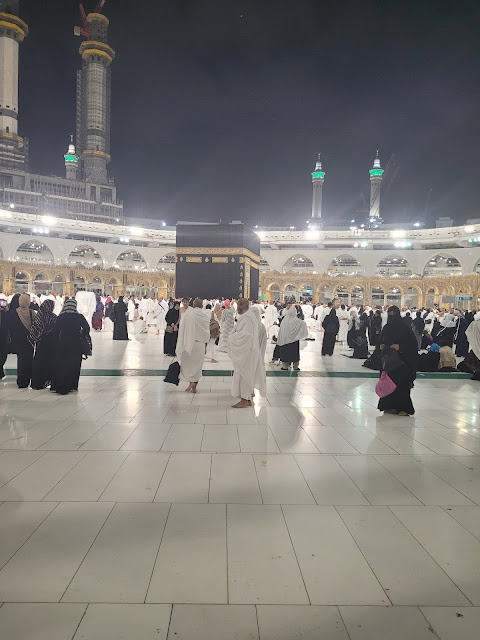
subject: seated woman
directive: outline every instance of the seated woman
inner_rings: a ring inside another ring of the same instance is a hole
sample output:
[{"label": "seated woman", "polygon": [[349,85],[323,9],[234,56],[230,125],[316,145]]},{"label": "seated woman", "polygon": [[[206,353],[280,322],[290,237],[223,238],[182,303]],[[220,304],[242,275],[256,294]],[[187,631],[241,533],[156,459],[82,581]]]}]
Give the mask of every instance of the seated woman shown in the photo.
[{"label": "seated woman", "polygon": [[470,350],[463,361],[457,367],[459,371],[472,374],[472,380],[480,380],[480,320],[474,320],[468,327],[466,331],[466,336],[469,342]]},{"label": "seated woman", "polygon": [[456,359],[452,349],[449,345],[441,341],[439,350],[440,356],[440,360],[439,364],[438,371],[449,372],[453,372],[457,371],[456,364]]},{"label": "seated woman", "polygon": [[438,370],[440,362],[440,351],[439,346],[434,342],[427,353],[419,355],[418,360],[417,371],[424,372],[434,372]]}]

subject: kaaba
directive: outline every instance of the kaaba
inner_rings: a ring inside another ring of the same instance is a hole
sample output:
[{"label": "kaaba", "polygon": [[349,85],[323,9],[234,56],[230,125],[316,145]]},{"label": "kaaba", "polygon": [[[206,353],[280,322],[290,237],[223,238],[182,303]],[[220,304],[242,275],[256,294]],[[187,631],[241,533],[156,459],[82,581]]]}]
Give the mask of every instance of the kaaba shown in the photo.
[{"label": "kaaba", "polygon": [[237,298],[244,297],[254,301],[258,298],[260,253],[260,238],[242,223],[187,223],[179,222],[176,226],[176,297],[199,297],[205,299],[221,298]]}]

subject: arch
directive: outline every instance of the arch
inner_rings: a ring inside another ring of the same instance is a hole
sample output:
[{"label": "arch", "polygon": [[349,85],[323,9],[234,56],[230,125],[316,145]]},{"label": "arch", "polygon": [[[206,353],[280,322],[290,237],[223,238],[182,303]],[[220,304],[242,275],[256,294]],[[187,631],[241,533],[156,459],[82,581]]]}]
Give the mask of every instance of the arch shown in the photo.
[{"label": "arch", "polygon": [[25,293],[29,291],[30,287],[31,279],[31,275],[23,271],[16,273],[15,279],[15,283],[14,287],[15,293]]},{"label": "arch", "polygon": [[334,297],[338,299],[341,303],[348,304],[349,297],[349,293],[346,286],[344,285],[339,285],[334,288]]},{"label": "arch", "polygon": [[479,258],[476,263],[474,269],[474,273],[480,274],[480,258]]},{"label": "arch", "polygon": [[21,244],[16,250],[14,256],[14,260],[17,261],[32,263],[47,264],[54,265],[54,260],[53,253],[46,244],[36,239],[34,240],[30,240]]},{"label": "arch", "polygon": [[333,276],[355,276],[360,274],[361,270],[360,264],[356,258],[348,254],[342,254],[333,259],[330,263],[327,270],[328,275]]},{"label": "arch", "polygon": [[363,287],[359,285],[356,286],[351,289],[351,304],[355,304],[356,305],[361,304],[365,304],[365,292]]},{"label": "arch", "polygon": [[64,276],[61,274],[55,275],[54,282],[65,282]]},{"label": "arch", "polygon": [[115,278],[111,278],[108,283],[110,285],[114,286],[118,286],[119,284],[117,279]]},{"label": "arch", "polygon": [[282,270],[285,274],[287,272],[300,273],[314,272],[314,265],[312,260],[305,255],[299,253],[293,255],[286,260],[283,265]]},{"label": "arch", "polygon": [[425,264],[422,271],[422,275],[425,277],[440,276],[462,275],[462,267],[458,259],[454,256],[445,252],[441,252],[431,256]]},{"label": "arch", "polygon": [[129,270],[145,270],[147,267],[147,263],[143,255],[133,249],[122,251],[118,256],[115,261],[114,267]]},{"label": "arch", "polygon": [[388,254],[379,261],[376,268],[376,274],[384,277],[401,276],[411,276],[412,271],[406,258],[398,254]]},{"label": "arch", "polygon": [[166,272],[173,273],[175,270],[175,266],[176,258],[175,254],[168,254],[161,257],[158,262],[157,266],[157,270],[160,270]]},{"label": "arch", "polygon": [[78,275],[75,278],[75,284],[85,284],[85,280],[82,276]]},{"label": "arch", "polygon": [[393,286],[389,288],[386,294],[386,300],[388,305],[396,305],[400,307],[401,303],[403,291],[397,286]]},{"label": "arch", "polygon": [[404,304],[410,308],[418,308],[422,299],[422,293],[421,288],[416,285],[410,285],[405,291]]},{"label": "arch", "polygon": [[317,291],[320,303],[325,303],[330,301],[334,298],[330,285],[326,284],[319,286]]},{"label": "arch", "polygon": [[76,246],[70,253],[67,259],[68,264],[76,267],[95,268],[103,269],[104,263],[102,258],[96,249],[87,244],[82,244]]},{"label": "arch", "polygon": [[278,291],[280,291],[280,286],[275,282],[268,284],[267,286],[267,290],[269,291],[273,290]]}]

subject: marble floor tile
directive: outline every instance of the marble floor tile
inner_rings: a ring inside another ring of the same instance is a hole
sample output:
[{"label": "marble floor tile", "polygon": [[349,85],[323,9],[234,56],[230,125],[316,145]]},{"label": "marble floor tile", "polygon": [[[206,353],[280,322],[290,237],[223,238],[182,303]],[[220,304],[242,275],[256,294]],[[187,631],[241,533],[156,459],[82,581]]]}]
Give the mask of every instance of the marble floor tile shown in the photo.
[{"label": "marble floor tile", "polygon": [[200,451],[204,432],[204,424],[179,424],[173,423],[166,437],[162,446],[162,451],[167,451],[172,452],[177,451],[181,452]]},{"label": "marble floor tile", "polygon": [[72,580],[63,597],[63,602],[137,603],[144,602],[169,510],[169,505],[165,504],[120,503],[115,505],[103,527]]},{"label": "marble floor tile", "polygon": [[174,604],[168,637],[169,640],[259,640],[258,627],[255,606],[223,605],[200,605]]},{"label": "marble floor tile", "polygon": [[2,486],[11,480],[41,457],[45,453],[41,452],[27,451],[23,452],[11,451],[7,451],[0,454],[0,486]]},{"label": "marble floor tile", "polygon": [[0,602],[59,602],[73,577],[106,520],[113,506],[113,503],[63,503],[58,505],[0,572]]},{"label": "marble floor tile", "polygon": [[433,630],[441,640],[478,640],[480,625],[480,608],[466,607],[445,608],[441,607],[421,607],[421,611],[431,626]]},{"label": "marble floor tile", "polygon": [[130,423],[107,423],[98,430],[85,444],[80,447],[80,450],[87,451],[114,451],[119,450],[129,437],[131,436],[138,425]]},{"label": "marble floor tile", "polygon": [[47,452],[35,462],[11,480],[0,489],[0,500],[9,500],[14,501],[25,500],[34,501],[41,500],[78,464],[82,461],[86,454],[83,452]]},{"label": "marble floor tile", "polygon": [[323,507],[300,505],[283,506],[284,515],[311,604],[321,605],[344,604],[388,605],[390,601],[378,581],[336,510],[332,507]]},{"label": "marble floor tile", "polygon": [[473,503],[466,497],[438,476],[430,471],[424,466],[411,457],[401,456],[375,456],[376,460],[381,464],[416,496],[424,505],[472,505]]},{"label": "marble floor tile", "polygon": [[318,449],[304,430],[304,429],[299,426],[284,426],[270,425],[270,429],[281,452],[284,453],[314,453],[318,454]]},{"label": "marble floor tile", "polygon": [[289,455],[255,455],[254,460],[263,501],[266,504],[314,504],[315,500],[293,456]]},{"label": "marble floor tile", "polygon": [[480,545],[478,540],[442,509],[438,507],[391,507],[393,512],[411,533],[466,596],[474,606],[480,606]]},{"label": "marble floor tile", "polygon": [[114,502],[152,502],[154,498],[170,457],[169,453],[145,452],[132,452],[119,469],[98,500]]},{"label": "marble floor tile", "polygon": [[237,428],[236,425],[216,424],[205,424],[202,443],[201,450],[205,452],[212,452],[216,453],[227,452],[240,452],[240,446]]},{"label": "marble floor tile", "polygon": [[[337,507],[338,511],[387,595],[393,605],[430,605],[448,606],[469,605],[468,600],[417,540],[387,507]],[[401,507],[391,507],[396,510]]]},{"label": "marble floor tile", "polygon": [[82,446],[96,433],[103,427],[99,422],[76,422],[68,426],[57,435],[51,438],[39,447],[39,450],[47,450],[51,451],[58,450],[77,450]]},{"label": "marble floor tile", "polygon": [[350,636],[350,640],[435,640],[428,623],[418,608],[406,606],[397,607],[340,606],[340,613]]},{"label": "marble floor tile", "polygon": [[227,511],[228,584],[229,594],[229,602],[233,604],[310,604],[281,508],[277,505],[229,505]]},{"label": "marble floor tile", "polygon": [[296,455],[295,458],[300,469],[318,505],[369,505],[369,502],[356,485],[335,459],[331,456]]},{"label": "marble floor tile", "polygon": [[204,503],[208,502],[208,497],[210,481],[211,455],[207,454],[172,453],[155,497],[155,502],[163,502]]},{"label": "marble floor tile", "polygon": [[336,456],[336,460],[353,481],[359,489],[372,505],[409,504],[421,504],[419,500],[400,482],[393,477],[384,467],[371,456]]},{"label": "marble floor tile", "polygon": [[5,640],[71,640],[85,612],[86,604],[21,603],[6,603],[0,609],[0,639]]},{"label": "marble floor tile", "polygon": [[154,640],[166,640],[171,616],[171,605],[160,604],[91,604],[90,603],[73,640]]},{"label": "marble floor tile", "polygon": [[42,523],[57,505],[57,503],[23,502],[3,502],[0,507],[0,568],[4,566],[16,552]]},{"label": "marble floor tile", "polygon": [[279,453],[280,451],[276,441],[272,433],[267,425],[261,424],[259,425],[237,425],[238,437],[239,435],[240,448],[243,453]]},{"label": "marble floor tile", "polygon": [[478,505],[480,504],[480,470],[471,470],[451,458],[443,456],[417,456],[415,459],[446,482],[452,486],[458,491]]},{"label": "marble floor tile", "polygon": [[[122,452],[100,452],[88,452],[69,473],[45,496],[44,500],[55,501],[97,501],[129,454]],[[74,452],[62,455],[81,456],[85,452]],[[56,455],[52,453],[47,455]]]},{"label": "marble floor tile", "polygon": [[480,507],[467,507],[458,506],[456,507],[444,507],[447,513],[463,526],[470,533],[480,540]]},{"label": "marble floor tile", "polygon": [[226,505],[202,504],[173,504],[170,511],[164,535],[161,543],[147,596],[147,602],[222,604],[228,602],[227,581]]},{"label": "marble floor tile", "polygon": [[260,640],[350,640],[337,607],[332,606],[272,605],[259,605],[257,608],[258,622],[260,633]]},{"label": "marble floor tile", "polygon": [[226,454],[212,455],[211,475],[209,499],[210,503],[233,503],[262,504],[262,499],[255,464],[251,455]]},{"label": "marble floor tile", "polygon": [[361,454],[396,454],[397,452],[366,429],[361,427],[336,427],[335,430],[350,444]]},{"label": "marble floor tile", "polygon": [[138,425],[131,435],[125,442],[121,448],[122,451],[150,451],[157,452],[161,449],[167,435],[172,425],[164,423],[159,424],[149,423]]},{"label": "marble floor tile", "polygon": [[325,454],[358,454],[358,451],[334,428],[327,426],[305,426],[304,429],[316,446],[319,452]]}]

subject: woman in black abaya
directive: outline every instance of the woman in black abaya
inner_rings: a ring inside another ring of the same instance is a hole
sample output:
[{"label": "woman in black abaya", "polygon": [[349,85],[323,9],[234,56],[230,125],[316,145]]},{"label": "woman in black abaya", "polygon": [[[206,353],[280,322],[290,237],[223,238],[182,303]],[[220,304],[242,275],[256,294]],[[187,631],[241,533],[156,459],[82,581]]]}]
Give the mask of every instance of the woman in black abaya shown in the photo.
[{"label": "woman in black abaya", "polygon": [[166,326],[164,341],[164,355],[174,356],[176,351],[176,346],[178,338],[179,311],[180,303],[176,301],[174,308],[170,309],[165,316]]},{"label": "woman in black abaya", "polygon": [[32,372],[33,348],[28,339],[29,334],[35,317],[35,312],[29,308],[30,304],[30,296],[26,294],[14,296],[10,304],[10,308],[8,318],[8,328],[10,333],[11,341],[9,349],[11,353],[17,354],[17,386],[20,388],[27,388],[30,384]]},{"label": "woman in black abaya", "polygon": [[35,349],[35,354],[33,360],[31,385],[32,389],[44,389],[50,384],[53,374],[54,359],[52,356],[55,352],[55,336],[53,332],[57,318],[53,313],[53,309],[55,304],[53,300],[47,299],[42,304],[33,322],[28,338],[29,342]]},{"label": "woman in black abaya", "polygon": [[113,340],[129,340],[128,335],[126,318],[127,306],[123,300],[123,296],[119,296],[118,302],[114,304],[113,311],[113,319],[114,325],[113,336]]},{"label": "woman in black abaya", "polygon": [[388,310],[388,321],[381,333],[380,342],[380,348],[382,352],[389,348],[398,353],[403,363],[397,368],[387,374],[396,385],[396,389],[389,395],[379,399],[378,409],[386,413],[395,414],[402,416],[413,415],[415,412],[410,395],[416,375],[418,352],[417,340],[412,330],[401,317],[399,307],[391,306]]},{"label": "woman in black abaya", "polygon": [[333,356],[336,338],[340,327],[338,318],[336,313],[336,309],[332,307],[330,312],[323,321],[322,325],[324,332],[322,347],[322,356],[326,355]]},{"label": "woman in black abaya", "polygon": [[77,303],[75,299],[70,299],[65,302],[62,310],[55,323],[54,334],[56,342],[56,353],[54,371],[51,386],[51,390],[63,395],[67,394],[71,391],[77,391],[78,387],[82,360],[82,338],[90,333],[90,328],[84,316],[77,312]]}]

